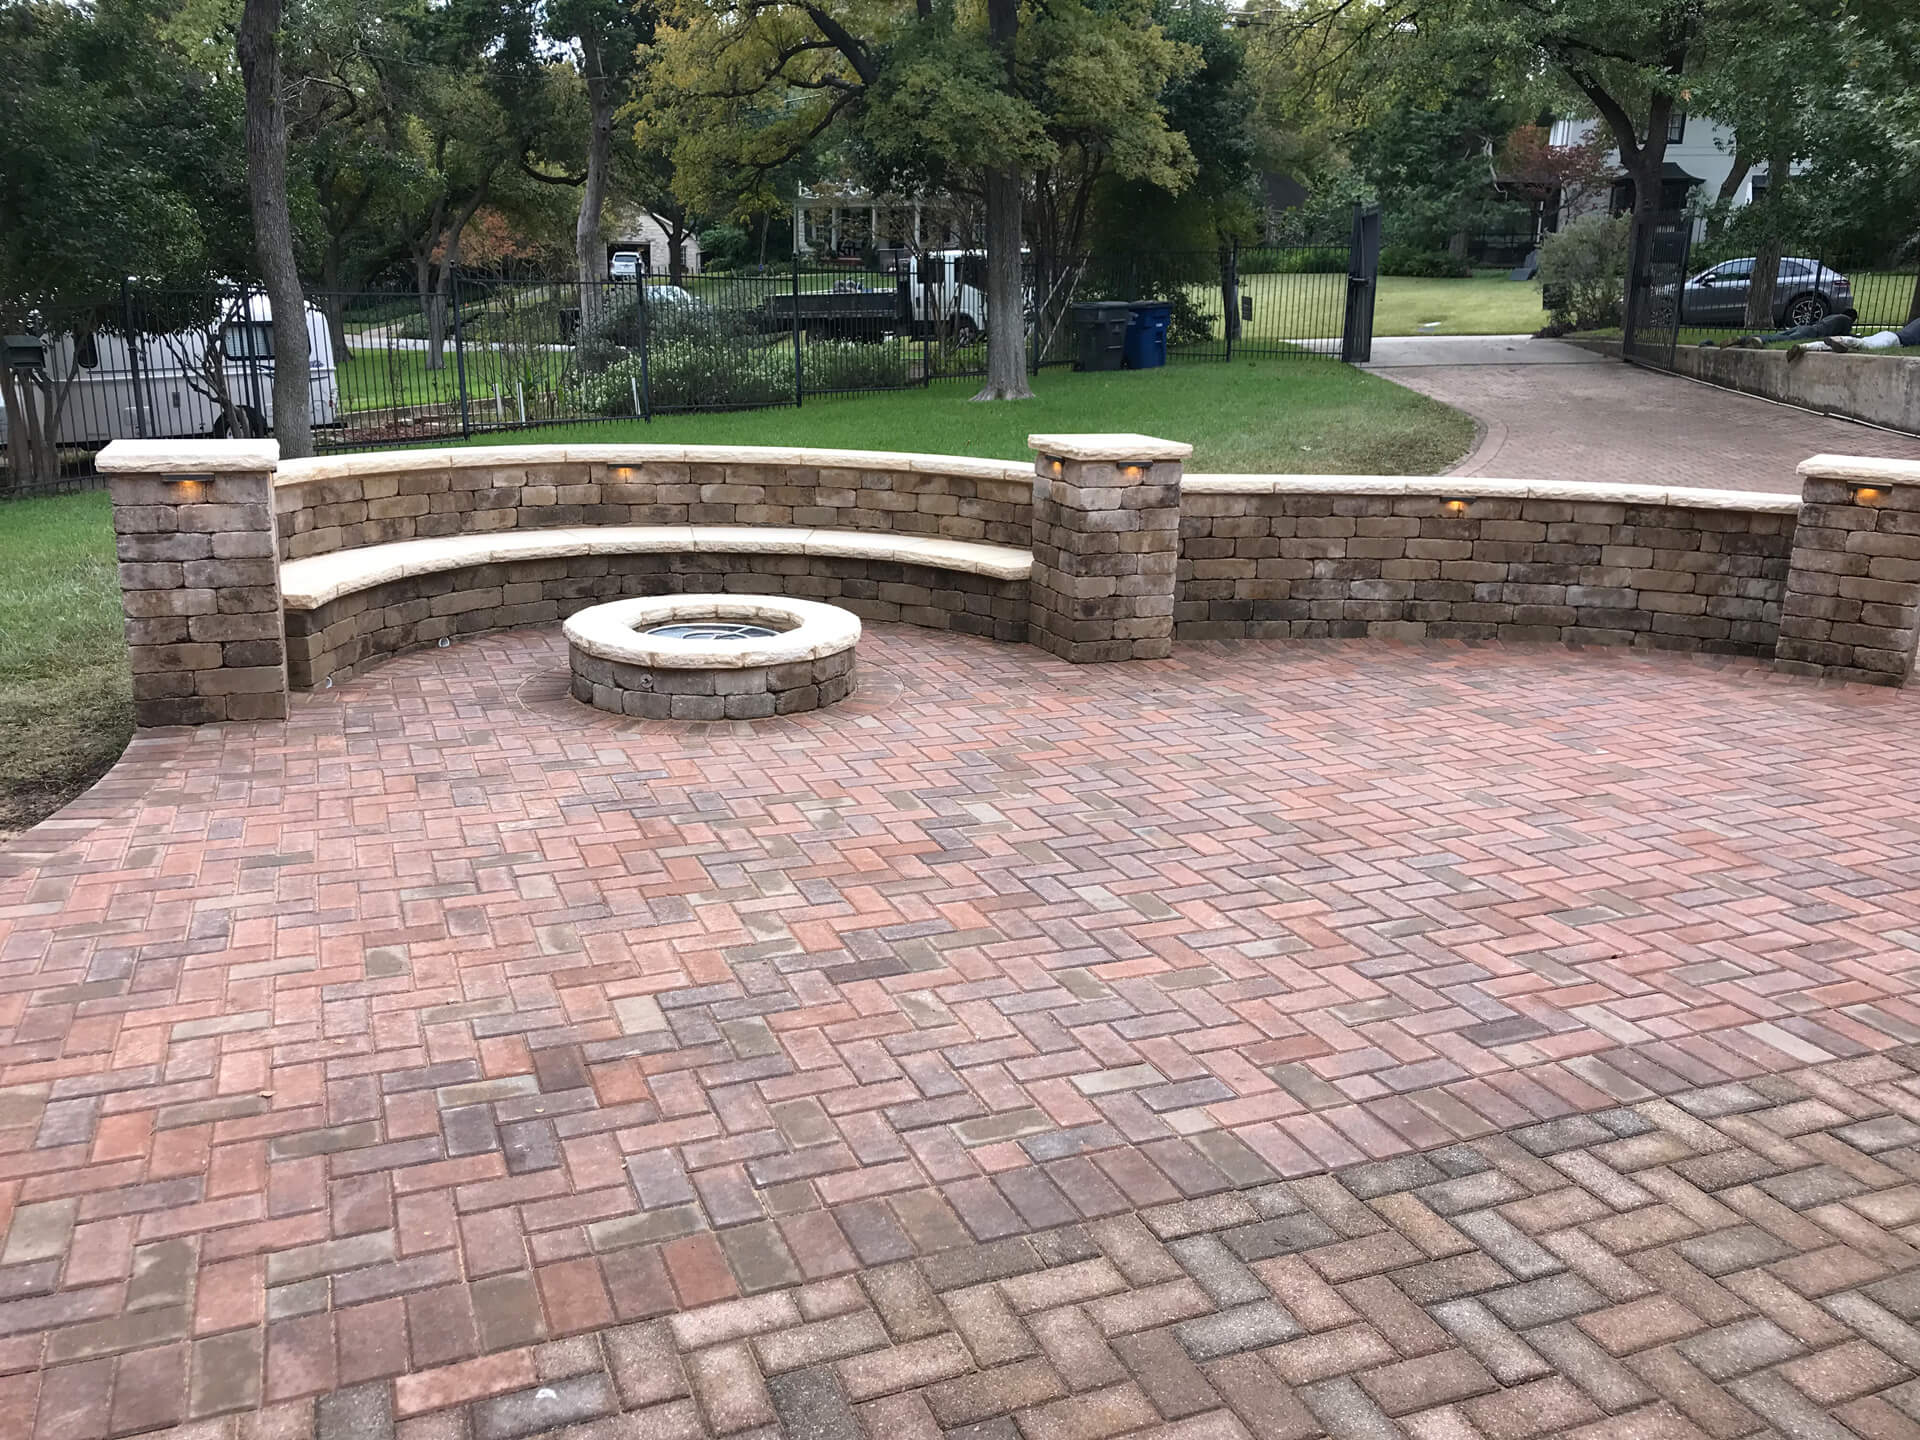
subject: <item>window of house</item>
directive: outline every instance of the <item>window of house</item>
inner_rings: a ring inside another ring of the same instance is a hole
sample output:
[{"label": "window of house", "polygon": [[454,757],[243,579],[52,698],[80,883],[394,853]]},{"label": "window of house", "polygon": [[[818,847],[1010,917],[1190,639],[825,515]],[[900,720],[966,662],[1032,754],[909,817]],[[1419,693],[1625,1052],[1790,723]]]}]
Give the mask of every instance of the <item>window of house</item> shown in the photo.
[{"label": "window of house", "polygon": [[1670,114],[1667,130],[1667,144],[1672,145],[1681,143],[1684,139],[1687,121],[1687,114],[1682,110],[1675,110]]},{"label": "window of house", "polygon": [[80,368],[91,370],[97,368],[99,364],[97,338],[90,332],[78,338],[75,359]]}]

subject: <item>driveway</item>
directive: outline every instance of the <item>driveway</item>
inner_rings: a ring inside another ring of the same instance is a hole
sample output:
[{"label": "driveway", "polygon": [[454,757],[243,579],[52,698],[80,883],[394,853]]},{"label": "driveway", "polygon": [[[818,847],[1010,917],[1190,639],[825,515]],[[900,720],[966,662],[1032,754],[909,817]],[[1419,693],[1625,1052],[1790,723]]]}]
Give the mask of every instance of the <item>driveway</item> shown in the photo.
[{"label": "driveway", "polygon": [[1388,338],[1375,340],[1372,371],[1471,414],[1482,429],[1477,445],[1451,472],[1464,475],[1690,486],[1799,493],[1798,462],[1822,451],[1920,460],[1920,439],[1803,411],[1618,362],[1563,342],[1513,336]]}]

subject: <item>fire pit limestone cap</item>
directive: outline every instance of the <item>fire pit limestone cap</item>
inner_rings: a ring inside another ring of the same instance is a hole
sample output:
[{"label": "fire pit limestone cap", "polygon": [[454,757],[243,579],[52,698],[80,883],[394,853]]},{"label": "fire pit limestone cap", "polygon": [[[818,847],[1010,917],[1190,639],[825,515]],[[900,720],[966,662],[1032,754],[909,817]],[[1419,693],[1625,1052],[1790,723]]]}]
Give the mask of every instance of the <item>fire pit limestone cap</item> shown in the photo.
[{"label": "fire pit limestone cap", "polygon": [[[747,669],[817,659],[848,649],[859,641],[862,623],[854,614],[825,603],[771,596],[692,594],[625,599],[591,607],[569,618],[563,629],[569,645],[590,656],[623,664],[664,669]],[[643,633],[655,626],[697,619],[764,625],[782,629],[773,637],[708,642]]]}]

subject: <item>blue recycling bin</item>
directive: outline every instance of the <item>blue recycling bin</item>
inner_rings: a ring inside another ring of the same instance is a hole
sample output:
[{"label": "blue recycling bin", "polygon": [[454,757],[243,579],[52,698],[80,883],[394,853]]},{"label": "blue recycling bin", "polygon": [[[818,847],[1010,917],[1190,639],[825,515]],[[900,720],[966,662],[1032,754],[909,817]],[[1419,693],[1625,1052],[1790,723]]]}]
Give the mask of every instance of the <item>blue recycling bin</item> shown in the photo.
[{"label": "blue recycling bin", "polygon": [[1163,367],[1167,359],[1167,338],[1170,325],[1172,305],[1166,302],[1131,302],[1131,319],[1124,340],[1124,360],[1127,368],[1140,369]]}]

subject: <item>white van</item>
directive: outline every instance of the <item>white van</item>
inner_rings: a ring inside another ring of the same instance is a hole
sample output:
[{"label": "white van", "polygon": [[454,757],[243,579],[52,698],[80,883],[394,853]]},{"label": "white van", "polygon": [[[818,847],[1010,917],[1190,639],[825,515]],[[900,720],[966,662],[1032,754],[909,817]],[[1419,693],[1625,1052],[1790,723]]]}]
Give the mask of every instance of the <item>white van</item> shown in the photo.
[{"label": "white van", "polygon": [[[91,447],[118,438],[226,437],[230,420],[202,375],[208,331],[195,329],[145,336],[132,343],[117,334],[97,333],[78,342],[71,334],[43,338],[43,366],[55,390],[69,373],[75,376],[61,413],[57,444]],[[218,338],[223,353],[220,372],[232,403],[255,434],[271,433],[274,368],[270,303],[264,293],[230,301]],[[310,303],[306,307],[313,424],[330,424],[336,419],[339,402],[336,366],[324,313]],[[5,442],[10,418],[0,403],[0,444]]]}]

